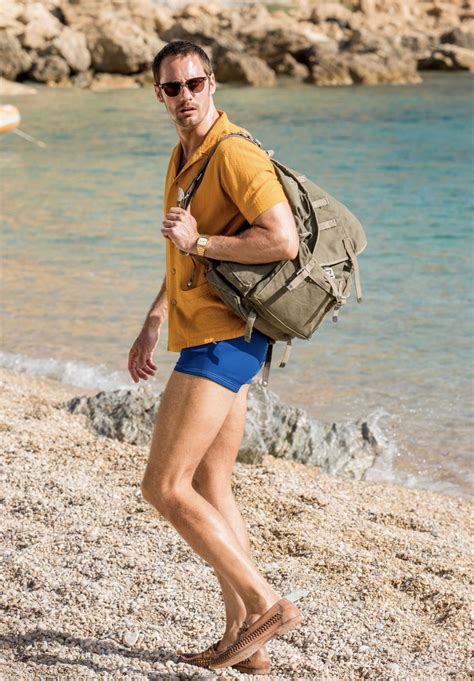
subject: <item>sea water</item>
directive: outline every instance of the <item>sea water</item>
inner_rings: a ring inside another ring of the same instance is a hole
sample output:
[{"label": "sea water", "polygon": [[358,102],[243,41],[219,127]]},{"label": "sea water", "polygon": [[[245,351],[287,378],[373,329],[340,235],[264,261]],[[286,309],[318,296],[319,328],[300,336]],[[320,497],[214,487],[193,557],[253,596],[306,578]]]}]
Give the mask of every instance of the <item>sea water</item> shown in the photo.
[{"label": "sea water", "polygon": [[[363,303],[357,306],[354,296],[342,310],[337,325],[327,319],[310,341],[296,340],[288,367],[279,370],[277,358],[285,346],[277,344],[269,386],[286,402],[303,407],[312,416],[325,422],[362,419],[375,410],[382,411],[397,448],[378,466],[378,478],[465,496],[471,494],[470,459],[472,448],[472,330],[473,122],[472,75],[462,74],[425,74],[422,85],[322,88],[286,82],[273,89],[219,87],[215,97],[217,107],[226,110],[230,119],[252,131],[281,161],[302,172],[346,204],[362,220],[369,242],[359,259],[363,286]],[[170,150],[177,142],[175,130],[151,88],[94,92],[71,89],[40,88],[37,96],[7,99],[20,108],[23,130],[47,143],[45,150],[12,134],[4,135],[0,142],[2,217],[2,349],[0,364],[89,388],[136,387],[127,373],[128,353],[164,277],[164,242],[161,232],[163,183]],[[158,392],[164,386],[179,355],[167,352],[165,329],[154,357],[159,370],[151,383]]]}]

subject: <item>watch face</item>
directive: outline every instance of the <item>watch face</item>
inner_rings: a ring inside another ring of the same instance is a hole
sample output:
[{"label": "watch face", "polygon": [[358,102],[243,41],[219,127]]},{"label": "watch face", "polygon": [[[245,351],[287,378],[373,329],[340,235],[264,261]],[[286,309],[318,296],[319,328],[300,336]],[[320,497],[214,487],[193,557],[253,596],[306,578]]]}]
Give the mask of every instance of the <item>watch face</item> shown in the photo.
[{"label": "watch face", "polygon": [[207,244],[208,238],[206,237],[199,237],[197,244],[200,246],[204,246]]}]

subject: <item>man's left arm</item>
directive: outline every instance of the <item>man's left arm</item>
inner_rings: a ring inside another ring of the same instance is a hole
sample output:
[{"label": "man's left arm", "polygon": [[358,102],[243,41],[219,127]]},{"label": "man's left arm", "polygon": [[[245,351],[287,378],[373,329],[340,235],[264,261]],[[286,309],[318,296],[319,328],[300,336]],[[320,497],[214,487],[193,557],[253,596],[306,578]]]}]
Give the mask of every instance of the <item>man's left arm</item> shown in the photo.
[{"label": "man's left arm", "polygon": [[[285,259],[291,260],[297,256],[299,248],[299,238],[294,218],[290,206],[270,160],[266,154],[246,141],[235,140],[232,145],[226,147],[220,160],[222,190],[239,209],[250,227],[236,235],[211,235],[204,255],[209,258],[250,264],[273,262]],[[195,220],[189,211],[173,206],[164,220],[162,234],[173,241],[177,247],[196,255],[196,241],[199,235]]]},{"label": "man's left arm", "polygon": [[[251,264],[273,262],[285,259],[292,260],[297,256],[299,248],[299,239],[293,215],[288,201],[283,201],[264,211],[256,218],[252,225],[241,233],[234,236],[214,235],[210,236],[205,253],[205,257],[220,260]],[[178,248],[192,254],[197,254],[196,245],[197,238],[201,235],[197,232],[195,219],[189,212],[179,208],[171,208],[170,212],[164,222],[163,235],[171,239]]]}]

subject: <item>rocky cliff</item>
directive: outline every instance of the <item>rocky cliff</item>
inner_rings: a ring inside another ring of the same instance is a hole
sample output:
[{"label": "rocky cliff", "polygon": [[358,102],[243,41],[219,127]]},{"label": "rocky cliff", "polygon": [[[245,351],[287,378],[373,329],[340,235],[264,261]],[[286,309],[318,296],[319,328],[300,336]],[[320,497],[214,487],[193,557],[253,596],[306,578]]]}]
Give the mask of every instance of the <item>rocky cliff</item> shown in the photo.
[{"label": "rocky cliff", "polygon": [[288,77],[316,85],[334,85],[394,83],[415,83],[421,80],[420,71],[427,69],[474,70],[474,3],[470,0],[356,0],[350,3],[328,2],[298,3],[278,9],[261,3],[226,7],[213,1],[203,4],[191,3],[180,7],[155,4],[149,0],[44,0],[38,3],[27,0],[3,0],[0,9],[0,76],[11,81],[33,80],[55,86],[103,87],[142,86],[152,81],[150,67],[154,54],[168,41],[178,38],[190,39],[203,47],[213,60],[218,82],[272,86],[278,77]]}]

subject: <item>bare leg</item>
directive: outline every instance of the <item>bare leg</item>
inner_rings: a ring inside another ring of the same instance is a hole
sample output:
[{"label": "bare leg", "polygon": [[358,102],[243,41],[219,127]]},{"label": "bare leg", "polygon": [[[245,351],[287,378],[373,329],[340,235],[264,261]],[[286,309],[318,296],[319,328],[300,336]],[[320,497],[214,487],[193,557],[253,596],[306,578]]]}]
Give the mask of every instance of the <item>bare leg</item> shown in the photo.
[{"label": "bare leg", "polygon": [[242,547],[235,532],[221,513],[193,488],[192,482],[196,469],[221,429],[236,397],[235,393],[222,386],[207,379],[174,371],[169,380],[158,409],[149,458],[142,485],[142,492],[145,499],[159,510],[171,523],[192,548],[222,576],[241,598],[247,613],[246,621],[250,623],[270,608],[281,596],[262,576],[246,551]]},{"label": "bare leg", "polygon": [[[219,432],[197,468],[193,480],[193,487],[210,503],[219,511],[233,529],[241,546],[249,556],[252,554],[247,529],[233,494],[231,486],[232,471],[240,446],[244,432],[247,409],[247,396],[250,385],[243,385],[233,402],[230,410]],[[220,584],[224,601],[226,620],[226,629],[217,649],[222,651],[235,640],[239,629],[247,614],[243,600],[222,574],[216,571],[216,576]]]}]

